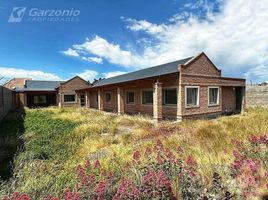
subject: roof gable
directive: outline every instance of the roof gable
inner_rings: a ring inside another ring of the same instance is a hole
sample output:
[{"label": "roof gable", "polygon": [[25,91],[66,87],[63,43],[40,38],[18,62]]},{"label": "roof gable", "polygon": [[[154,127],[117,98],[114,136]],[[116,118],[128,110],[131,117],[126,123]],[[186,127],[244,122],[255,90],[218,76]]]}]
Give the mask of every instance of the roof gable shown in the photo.
[{"label": "roof gable", "polygon": [[92,85],[90,83],[79,76],[74,76],[74,77],[66,81],[61,83],[61,84],[57,86],[57,88],[61,85],[67,84],[68,83],[74,80],[75,79],[79,79],[88,85]]},{"label": "roof gable", "polygon": [[194,57],[182,66],[184,67],[183,71],[186,72],[196,74],[205,75],[209,75],[214,76],[212,75],[221,76],[221,70],[218,69],[215,65],[208,57],[203,51],[202,53],[201,53]]}]

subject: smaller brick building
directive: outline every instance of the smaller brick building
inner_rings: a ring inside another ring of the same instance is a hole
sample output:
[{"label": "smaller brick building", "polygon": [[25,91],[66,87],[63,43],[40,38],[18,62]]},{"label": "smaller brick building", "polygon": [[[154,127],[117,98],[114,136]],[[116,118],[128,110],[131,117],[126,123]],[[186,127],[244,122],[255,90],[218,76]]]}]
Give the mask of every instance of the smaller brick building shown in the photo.
[{"label": "smaller brick building", "polygon": [[26,80],[23,87],[19,87],[14,89],[15,91],[16,107],[29,107],[31,108],[38,107],[57,106],[55,105],[64,106],[73,106],[84,105],[83,100],[83,94],[79,95],[75,90],[91,86],[88,82],[77,76],[67,81],[46,81],[30,80]]},{"label": "smaller brick building", "polygon": [[177,122],[187,118],[214,117],[222,114],[235,113],[240,113],[245,107],[245,89],[246,83],[245,79],[221,77],[221,72],[203,52],[196,56],[157,66],[106,79],[101,80],[94,85],[77,91],[79,93],[85,94],[85,106],[89,108],[93,108],[101,110],[115,112],[119,114],[127,113],[134,114],[144,114],[152,116],[157,121],[166,118],[177,119]]}]

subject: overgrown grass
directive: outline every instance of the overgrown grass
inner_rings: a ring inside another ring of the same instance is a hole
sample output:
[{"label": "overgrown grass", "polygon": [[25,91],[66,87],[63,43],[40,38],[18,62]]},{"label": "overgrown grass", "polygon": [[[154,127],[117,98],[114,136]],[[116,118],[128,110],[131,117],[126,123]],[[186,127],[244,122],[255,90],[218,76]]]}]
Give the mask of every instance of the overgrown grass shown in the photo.
[{"label": "overgrown grass", "polygon": [[[82,163],[86,159],[100,159],[103,164],[112,171],[123,170],[122,165],[125,161],[130,160],[133,150],[137,149],[141,150],[153,145],[157,139],[163,140],[164,145],[174,149],[181,145],[185,151],[185,155],[192,155],[197,161],[200,167],[199,170],[206,175],[211,176],[215,164],[222,164],[232,160],[232,155],[233,145],[232,140],[244,140],[251,135],[257,135],[268,133],[268,108],[250,108],[244,114],[219,118],[215,120],[208,120],[186,121],[179,124],[171,122],[164,122],[155,127],[150,119],[142,116],[118,116],[93,110],[72,108],[66,108],[62,109],[54,108],[47,108],[45,109],[27,109],[24,121],[24,126],[22,138],[24,141],[24,150],[18,153],[15,159],[14,168],[14,176],[9,181],[1,185],[0,192],[0,199],[2,194],[7,194],[16,190],[37,197],[46,194],[60,194],[64,188],[70,188],[74,187],[74,170],[78,163]],[[14,128],[8,123],[2,123],[0,130]]]}]

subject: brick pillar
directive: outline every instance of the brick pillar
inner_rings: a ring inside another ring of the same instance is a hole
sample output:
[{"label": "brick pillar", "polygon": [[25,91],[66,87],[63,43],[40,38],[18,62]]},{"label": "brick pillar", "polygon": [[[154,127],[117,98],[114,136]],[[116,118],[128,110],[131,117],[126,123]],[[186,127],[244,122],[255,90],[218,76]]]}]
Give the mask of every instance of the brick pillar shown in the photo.
[{"label": "brick pillar", "polygon": [[60,109],[62,106],[62,94],[61,93],[57,94],[60,96],[58,97],[59,99],[58,105]]},{"label": "brick pillar", "polygon": [[124,114],[124,98],[123,89],[119,87],[117,89],[117,96],[118,110],[118,115]]},{"label": "brick pillar", "polygon": [[177,91],[177,111],[176,120],[177,122],[181,122],[182,120],[182,88],[181,84],[180,84]]},{"label": "brick pillar", "polygon": [[[180,72],[179,77],[178,89],[177,94],[177,111],[176,120],[177,122],[181,122],[182,120],[182,98],[184,98],[183,94],[184,90],[183,92],[182,81],[182,75]],[[182,71],[181,65],[178,70],[181,71]]]},{"label": "brick pillar", "polygon": [[159,83],[158,81],[154,84],[153,89],[153,117],[155,122],[157,122],[162,119],[162,83]]},{"label": "brick pillar", "polygon": [[86,92],[85,94],[85,98],[86,108],[90,108],[90,96],[89,92]]},{"label": "brick pillar", "polygon": [[27,93],[24,93],[24,107],[28,107],[27,100]]},{"label": "brick pillar", "polygon": [[103,110],[103,93],[99,88],[98,91],[98,110]]}]

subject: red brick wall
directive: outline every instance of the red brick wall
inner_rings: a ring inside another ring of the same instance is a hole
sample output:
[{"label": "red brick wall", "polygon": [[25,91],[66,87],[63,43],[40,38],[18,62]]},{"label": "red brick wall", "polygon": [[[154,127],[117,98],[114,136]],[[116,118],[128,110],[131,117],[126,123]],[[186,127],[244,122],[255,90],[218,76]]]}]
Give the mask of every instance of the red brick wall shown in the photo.
[{"label": "red brick wall", "polygon": [[[78,77],[76,77],[62,84],[61,85],[59,88],[59,93],[63,94],[61,96],[62,107],[63,106],[75,106],[79,105],[79,95],[74,91],[81,89],[89,87],[89,84],[82,79]],[[76,96],[76,100],[75,103],[65,103],[64,100],[64,94],[74,94]]]},{"label": "red brick wall", "polygon": [[95,91],[91,91],[89,95],[90,103],[90,107],[93,108],[98,109],[98,105],[97,98],[98,93],[95,89]]},{"label": "red brick wall", "polygon": [[230,112],[235,111],[236,107],[236,91],[232,88],[234,87],[222,87],[222,93],[224,98],[223,99],[222,108],[223,112]]},{"label": "red brick wall", "polygon": [[199,86],[199,106],[197,107],[186,108],[186,95],[185,91],[186,85],[185,87],[183,84],[181,93],[182,97],[182,117],[195,115],[206,114],[221,113],[222,109],[222,96],[221,87],[219,87],[219,104],[215,106],[209,106],[208,101],[208,89],[209,85],[203,86]]},{"label": "red brick wall", "polygon": [[[108,111],[117,112],[117,106],[118,108],[117,101],[117,90],[115,87],[114,89],[110,89],[106,90],[103,91],[103,96],[104,110]],[[111,101],[109,102],[106,101],[106,93],[110,93],[111,95]]]},{"label": "red brick wall", "polygon": [[[223,90],[223,87],[230,85],[244,87],[245,85],[245,80],[240,79],[222,78],[221,73],[205,55],[202,54],[186,66],[177,66],[180,72],[160,77],[158,81],[162,83],[163,89],[168,88],[178,88],[178,105],[168,106],[163,105],[162,113],[164,118],[168,117],[169,118],[188,118],[198,116],[220,115],[227,105],[231,110],[235,101],[229,90]],[[123,95],[124,97],[124,109],[125,113],[137,113],[146,114],[152,116],[153,114],[153,105],[142,105],[142,90],[153,89],[153,85],[157,80],[157,78],[149,78],[147,79],[101,87],[104,99],[104,110],[117,111],[117,87],[121,87],[124,91]],[[185,95],[185,90],[186,86],[199,86],[199,106],[192,108],[186,108],[185,103],[186,102]],[[211,107],[208,102],[208,87],[213,86],[219,87],[219,103]],[[126,92],[129,90],[135,92],[135,104],[126,104]],[[98,105],[96,101],[96,91],[91,90],[90,98],[91,100],[91,107],[98,108]],[[105,92],[110,91],[112,95],[112,101],[108,104],[105,100]]]},{"label": "red brick wall", "polygon": [[201,54],[197,59],[193,60],[190,64],[183,68],[182,72],[184,73],[191,74],[205,75],[212,76],[221,76],[221,73],[213,64],[204,54]]},{"label": "red brick wall", "polygon": [[[215,68],[215,67],[211,62],[206,56],[202,54],[201,56],[191,63],[189,65],[180,67],[181,75],[181,92],[180,90],[181,98],[181,113],[182,117],[189,117],[189,116],[219,113],[221,113],[222,107],[222,102],[221,81],[221,77],[220,79],[221,74],[219,70]],[[185,91],[187,86],[199,86],[199,107],[186,108],[186,95]],[[208,86],[214,86],[219,87],[219,104],[216,106],[208,106]]]}]

